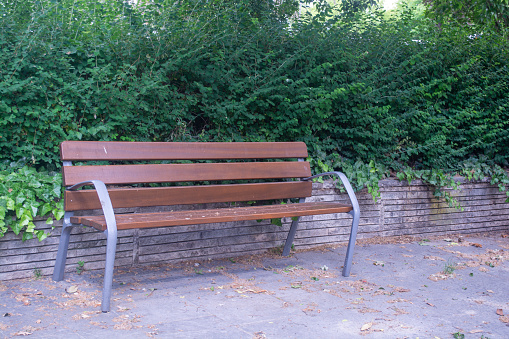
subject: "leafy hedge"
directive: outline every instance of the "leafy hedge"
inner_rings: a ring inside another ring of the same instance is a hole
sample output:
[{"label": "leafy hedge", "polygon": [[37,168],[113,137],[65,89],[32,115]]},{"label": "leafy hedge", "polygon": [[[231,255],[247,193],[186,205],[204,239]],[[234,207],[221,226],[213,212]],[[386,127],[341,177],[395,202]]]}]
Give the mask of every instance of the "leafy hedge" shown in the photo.
[{"label": "leafy hedge", "polygon": [[[10,228],[17,236],[22,231],[22,240],[30,239],[35,235],[40,241],[48,236],[43,230],[36,230],[33,221],[34,217],[51,214],[58,220],[63,217],[63,202],[59,201],[62,194],[62,179],[60,174],[51,174],[43,172],[37,172],[35,168],[24,167],[8,171],[4,170],[0,170],[0,238]],[[53,224],[53,219],[50,215],[45,222],[49,224]]]},{"label": "leafy hedge", "polygon": [[59,168],[58,145],[63,140],[212,141],[274,141],[301,140],[307,143],[316,169],[338,169],[351,172],[359,188],[367,185],[376,196],[379,179],[393,171],[403,173],[408,170],[453,173],[482,158],[489,168],[507,167],[509,159],[509,91],[508,40],[494,34],[480,34],[468,27],[442,26],[440,30],[429,20],[416,17],[409,8],[388,19],[378,10],[349,12],[318,1],[316,15],[296,15],[296,1],[288,0],[276,6],[269,2],[219,0],[152,1],[135,8],[118,1],[98,1],[44,0],[37,2],[6,2],[0,9],[0,160],[17,161],[24,159],[31,166],[52,171]]}]

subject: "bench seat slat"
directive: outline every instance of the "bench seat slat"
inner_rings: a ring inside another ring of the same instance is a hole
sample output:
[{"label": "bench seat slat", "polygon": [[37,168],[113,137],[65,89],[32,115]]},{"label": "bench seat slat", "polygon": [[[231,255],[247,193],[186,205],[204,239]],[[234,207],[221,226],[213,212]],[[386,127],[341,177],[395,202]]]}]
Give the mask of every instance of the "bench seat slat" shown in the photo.
[{"label": "bench seat slat", "polygon": [[107,184],[126,184],[149,183],[204,181],[238,180],[261,179],[300,178],[311,176],[310,166],[308,162],[244,162],[240,163],[207,163],[185,164],[154,164],[120,165],[76,166],[63,166],[63,177],[65,186],[73,185],[88,180],[98,179]]},{"label": "bench seat slat", "polygon": [[[294,182],[259,183],[249,184],[215,185],[191,186],[163,187],[123,188],[110,188],[108,191],[114,208],[145,207],[154,206],[196,204],[223,202],[235,202],[296,198],[311,197],[312,181]],[[95,190],[82,190],[78,191],[65,191],[65,210],[70,211],[100,209],[101,205]]]},{"label": "bench seat slat", "polygon": [[306,158],[308,154],[306,145],[302,142],[261,142],[257,143],[247,142],[198,142],[126,142],[104,141],[66,141],[61,144],[61,157],[62,161],[123,160],[192,160],[249,159]]},{"label": "bench seat slat", "polygon": [[[352,210],[352,206],[348,205],[331,202],[311,202],[307,203],[299,203],[293,204],[243,207],[184,211],[151,213],[129,214],[116,215],[117,229],[146,228],[210,223],[265,219],[336,213],[346,213]],[[104,216],[74,216],[70,218],[72,223],[90,226],[102,231],[106,230],[106,224]]]}]

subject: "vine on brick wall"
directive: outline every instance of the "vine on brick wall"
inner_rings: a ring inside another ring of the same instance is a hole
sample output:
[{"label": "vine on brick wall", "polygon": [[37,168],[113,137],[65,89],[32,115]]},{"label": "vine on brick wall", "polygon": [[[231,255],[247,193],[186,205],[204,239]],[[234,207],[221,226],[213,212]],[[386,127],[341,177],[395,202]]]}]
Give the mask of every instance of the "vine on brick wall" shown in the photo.
[{"label": "vine on brick wall", "polygon": [[46,224],[53,224],[53,218],[60,220],[64,215],[62,197],[62,178],[60,173],[37,172],[34,168],[24,166],[13,171],[0,170],[0,237],[3,237],[6,232],[10,229],[17,235],[21,233],[23,240],[32,239],[35,235],[40,241],[46,238],[48,234],[42,230],[37,230],[33,220],[37,216],[47,216]]}]

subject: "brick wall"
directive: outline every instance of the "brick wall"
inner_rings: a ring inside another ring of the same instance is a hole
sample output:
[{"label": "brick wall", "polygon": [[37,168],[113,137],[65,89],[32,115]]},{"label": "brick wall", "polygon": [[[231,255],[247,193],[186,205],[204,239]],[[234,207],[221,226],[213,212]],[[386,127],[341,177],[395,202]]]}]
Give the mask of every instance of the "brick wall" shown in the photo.
[{"label": "brick wall", "polygon": [[[357,193],[361,211],[358,239],[379,236],[444,234],[449,233],[466,233],[509,230],[509,204],[505,203],[505,195],[487,182],[475,183],[463,183],[461,192],[453,192],[464,209],[460,211],[433,197],[433,190],[415,180],[411,185],[391,179],[380,181],[381,198],[376,204],[365,190]],[[116,260],[116,266],[129,266],[141,264],[224,257],[230,257],[259,252],[282,245],[288,230],[290,220],[286,220],[282,227],[272,225],[267,221],[260,222],[253,221],[185,226],[165,228],[119,231]],[[57,224],[50,237],[41,242],[34,240],[23,242],[11,232],[0,240],[0,281],[33,276],[35,269],[46,276],[52,273],[58,242],[61,224]],[[348,241],[351,219],[350,215],[339,214],[302,217],[294,244],[299,249]],[[91,229],[76,227],[72,232],[66,269],[75,271],[78,261],[84,261],[87,270],[104,268],[105,236]],[[349,202],[347,196],[338,192],[332,182],[314,184],[314,197],[308,200],[335,201]],[[38,229],[51,229],[42,221],[37,221]],[[199,209],[204,206],[192,206]]]}]

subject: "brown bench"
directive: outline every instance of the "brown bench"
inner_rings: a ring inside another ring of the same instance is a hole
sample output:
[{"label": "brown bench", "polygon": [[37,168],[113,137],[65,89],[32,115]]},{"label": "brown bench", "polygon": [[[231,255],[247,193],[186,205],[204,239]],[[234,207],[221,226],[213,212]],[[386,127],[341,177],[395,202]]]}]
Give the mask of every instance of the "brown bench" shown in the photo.
[{"label": "brown bench", "polygon": [[[71,228],[75,226],[89,226],[104,232],[107,238],[106,259],[102,303],[102,312],[109,311],[118,230],[197,224],[292,217],[293,221],[282,254],[289,255],[300,216],[335,213],[349,213],[354,217],[342,276],[349,276],[359,217],[359,206],[353,191],[345,175],[338,172],[330,172],[312,176],[309,163],[303,160],[308,156],[306,144],[299,142],[217,143],[103,142],[68,141],[61,143],[61,159],[63,163],[63,183],[65,187],[65,216],[53,276],[55,282],[63,279]],[[242,207],[167,212],[115,214],[114,208],[159,206],[287,199],[298,198],[300,203],[277,204]],[[342,181],[351,201],[351,206],[334,202],[305,202],[305,198],[311,196],[313,178],[324,175],[337,176]],[[74,215],[75,211],[102,209],[103,215]],[[174,186],[146,187],[148,183],[175,183]],[[103,161],[114,162],[109,165],[87,164],[88,161]],[[86,164],[74,167],[72,161]],[[177,186],[183,182],[196,184]],[[124,164],[135,161],[143,164]],[[195,183],[210,182],[206,186]],[[77,190],[86,186],[94,188]]]}]

